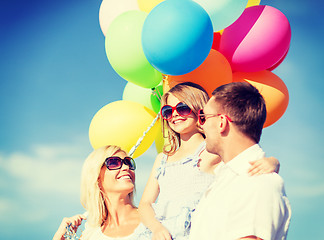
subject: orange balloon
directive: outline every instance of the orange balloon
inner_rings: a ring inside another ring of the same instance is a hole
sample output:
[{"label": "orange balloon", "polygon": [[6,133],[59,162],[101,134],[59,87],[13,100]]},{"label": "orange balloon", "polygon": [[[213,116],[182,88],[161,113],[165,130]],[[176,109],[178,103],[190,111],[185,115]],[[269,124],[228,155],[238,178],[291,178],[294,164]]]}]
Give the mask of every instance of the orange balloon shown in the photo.
[{"label": "orange balloon", "polygon": [[176,76],[166,75],[164,80],[163,87],[164,93],[174,86],[179,83],[186,82],[192,82],[198,84],[204,88],[210,96],[215,89],[220,86],[228,83],[232,82],[232,72],[231,67],[229,63],[225,57],[219,52],[213,49],[211,49],[210,53],[204,62],[197,68],[191,72],[184,75],[180,75]]},{"label": "orange balloon", "polygon": [[264,126],[264,128],[271,125],[280,119],[285,112],[287,108],[289,100],[289,95],[288,90],[286,86],[282,80],[276,75],[268,70],[257,72],[237,72],[233,73],[233,82],[247,82],[256,87],[264,98],[265,100],[267,111],[267,117]]}]

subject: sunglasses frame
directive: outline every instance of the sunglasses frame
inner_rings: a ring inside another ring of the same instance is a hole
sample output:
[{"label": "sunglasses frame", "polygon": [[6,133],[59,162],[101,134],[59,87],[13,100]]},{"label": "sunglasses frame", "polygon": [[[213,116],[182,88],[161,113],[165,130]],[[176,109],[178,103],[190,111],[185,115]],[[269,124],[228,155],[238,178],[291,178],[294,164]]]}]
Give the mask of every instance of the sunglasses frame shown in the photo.
[{"label": "sunglasses frame", "polygon": [[[130,170],[134,170],[136,169],[136,165],[135,160],[131,157],[127,157],[123,158],[123,159],[117,156],[114,156],[106,158],[104,163],[108,170],[118,170],[122,168],[123,164],[127,165],[128,166]],[[112,159],[113,158],[115,158],[119,160],[120,162],[120,167],[116,168],[109,168],[108,161]],[[127,160],[128,160],[130,164],[128,164]],[[133,166],[129,165],[132,164],[133,164]]]},{"label": "sunglasses frame", "polygon": [[[198,112],[198,120],[200,125],[204,125],[209,115],[209,117],[212,117],[218,117],[216,116],[224,115],[226,119],[230,122],[233,122],[232,119],[225,114],[207,114],[203,113],[203,109],[199,109]],[[203,122],[202,117],[206,118],[205,119]]]},{"label": "sunglasses frame", "polygon": [[[165,105],[161,108],[160,113],[161,117],[165,120],[169,120],[171,119],[174,112],[175,110],[181,117],[185,117],[188,116],[192,113],[192,109],[186,104],[182,102],[178,102],[180,103],[176,104],[177,105],[173,107],[170,105]],[[177,108],[179,105],[179,104],[183,104],[184,105],[190,109],[190,112],[188,114],[184,115],[179,113],[177,109]],[[172,111],[170,116],[169,118],[165,118],[162,113],[162,111],[164,107],[170,107]]]}]

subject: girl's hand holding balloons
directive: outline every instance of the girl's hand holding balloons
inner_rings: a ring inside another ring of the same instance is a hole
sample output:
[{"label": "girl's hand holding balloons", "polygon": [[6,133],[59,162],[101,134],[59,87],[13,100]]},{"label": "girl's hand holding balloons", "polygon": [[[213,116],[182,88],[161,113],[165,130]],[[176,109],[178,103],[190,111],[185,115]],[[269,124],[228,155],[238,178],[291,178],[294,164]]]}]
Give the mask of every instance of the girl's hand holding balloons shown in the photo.
[{"label": "girl's hand holding balloons", "polygon": [[171,236],[167,229],[161,225],[161,227],[155,231],[153,231],[152,240],[172,240]]}]

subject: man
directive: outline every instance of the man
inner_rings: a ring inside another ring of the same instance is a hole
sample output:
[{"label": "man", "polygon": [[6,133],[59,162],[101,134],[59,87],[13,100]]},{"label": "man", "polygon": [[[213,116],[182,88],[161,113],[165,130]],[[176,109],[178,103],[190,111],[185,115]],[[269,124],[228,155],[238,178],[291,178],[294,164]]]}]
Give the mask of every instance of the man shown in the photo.
[{"label": "man", "polygon": [[252,239],[281,240],[286,238],[291,215],[290,205],[285,193],[283,179],[276,173],[265,174],[251,177],[247,173],[250,166],[249,162],[262,158],[265,154],[258,144],[266,117],[266,106],[263,98],[256,88],[249,84],[236,82],[221,86],[214,91],[213,95],[199,115],[199,119],[203,127],[206,137],[206,147],[208,152],[220,155],[223,162],[215,169],[216,179],[203,196],[193,215],[190,240],[211,240]]}]

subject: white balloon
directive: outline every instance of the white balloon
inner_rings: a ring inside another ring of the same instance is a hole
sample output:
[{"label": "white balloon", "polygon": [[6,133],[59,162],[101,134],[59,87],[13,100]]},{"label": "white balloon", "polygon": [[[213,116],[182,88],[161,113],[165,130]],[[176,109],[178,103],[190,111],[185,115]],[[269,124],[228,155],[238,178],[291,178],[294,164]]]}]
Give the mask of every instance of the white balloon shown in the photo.
[{"label": "white balloon", "polygon": [[134,10],[139,10],[139,6],[138,5],[137,0],[103,0],[100,6],[99,13],[99,21],[100,27],[104,35],[105,36],[106,36],[106,32],[111,22],[119,15],[127,11]]},{"label": "white balloon", "polygon": [[193,0],[202,6],[209,15],[211,19],[213,24],[213,28],[214,32],[220,31],[221,30],[227,27],[233,23],[238,19],[245,9],[246,6],[248,2],[248,0]]}]

